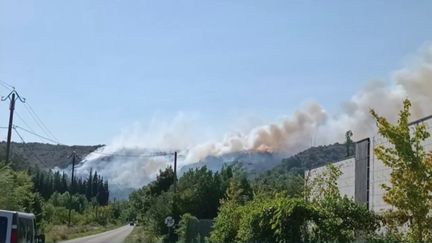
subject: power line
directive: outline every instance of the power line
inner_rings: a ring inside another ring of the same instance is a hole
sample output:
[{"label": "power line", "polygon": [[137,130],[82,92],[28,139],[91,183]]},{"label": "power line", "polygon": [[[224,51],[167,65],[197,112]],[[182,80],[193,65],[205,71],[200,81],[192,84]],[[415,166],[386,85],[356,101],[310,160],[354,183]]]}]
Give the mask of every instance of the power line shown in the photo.
[{"label": "power line", "polygon": [[32,112],[36,117],[48,133],[56,140],[58,140],[58,139],[45,124],[40,118],[31,105],[27,103],[27,105],[30,109]]},{"label": "power line", "polygon": [[[98,151],[94,151],[91,153],[94,153],[106,156],[121,157],[140,158],[152,157],[156,157],[172,155],[174,153],[168,152],[159,152],[148,154],[128,154],[110,153],[106,153]],[[57,144],[66,146],[68,146],[59,142],[38,134],[22,127],[17,125],[14,125],[14,127],[38,137],[44,140],[51,142],[57,143]]]},{"label": "power line", "polygon": [[2,80],[0,80],[0,85],[4,87],[10,91],[12,91],[14,88],[14,86]]},{"label": "power line", "polygon": [[164,153],[166,152],[148,154],[127,154],[111,153],[107,153],[96,151],[91,152],[94,153],[106,156],[121,157],[141,158],[152,157],[158,157],[171,155],[174,153]]},{"label": "power line", "polygon": [[[59,139],[51,132],[51,131],[40,118],[33,108],[30,104],[26,103],[25,106],[26,109],[29,113],[32,118],[36,123],[37,126],[41,129],[43,133],[49,137],[53,138],[53,140],[56,140],[58,144]],[[0,80],[0,85],[7,89],[11,91],[14,91],[15,89],[16,88],[12,85],[2,80]],[[34,132],[34,130],[23,120],[25,119],[21,119],[25,125],[29,128]]]},{"label": "power line", "polygon": [[18,128],[26,132],[38,137],[47,141],[52,142],[56,144],[62,145],[66,145],[59,142],[43,136],[29,130],[17,125],[13,126],[17,128]]},{"label": "power line", "polygon": [[20,121],[23,122],[23,123],[26,127],[27,129],[33,132],[35,132],[33,128],[25,121],[26,120],[22,118],[20,114],[16,111],[15,112],[15,113]]},{"label": "power line", "polygon": [[57,144],[58,142],[59,144],[58,140],[47,127],[36,113],[32,107],[28,104],[27,104],[24,106],[31,117],[35,122],[36,124],[47,137],[51,137],[54,141],[55,139]]},{"label": "power line", "polygon": [[42,125],[54,139],[58,141],[59,140],[51,131],[46,125],[40,118],[36,112],[35,111],[30,104],[27,103],[27,105],[30,109],[35,115],[38,120],[39,120]]},{"label": "power line", "polygon": [[[29,148],[30,149],[30,153],[33,154],[33,155],[37,160],[48,168],[50,168],[50,166],[44,161],[40,159],[37,155],[37,154],[34,153],[33,149]],[[24,149],[27,144],[21,135],[17,130],[15,126],[13,128],[15,132],[21,140],[22,141],[24,145],[23,147]]]}]

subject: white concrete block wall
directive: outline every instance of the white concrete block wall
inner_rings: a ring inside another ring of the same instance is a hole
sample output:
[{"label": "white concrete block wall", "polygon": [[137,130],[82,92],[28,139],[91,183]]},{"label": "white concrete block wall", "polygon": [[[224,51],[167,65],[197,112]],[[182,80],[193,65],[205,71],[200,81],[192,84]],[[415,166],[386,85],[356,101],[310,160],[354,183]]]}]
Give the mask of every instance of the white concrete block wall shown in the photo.
[{"label": "white concrete block wall", "polygon": [[[355,187],[355,160],[354,158],[350,158],[346,160],[344,160],[333,164],[336,166],[341,170],[342,174],[338,180],[337,182],[341,195],[346,195],[350,198],[354,199]],[[311,180],[323,172],[326,168],[326,166],[323,166],[310,170],[309,175],[309,179]]]},{"label": "white concrete block wall", "polygon": [[[391,206],[384,202],[383,198],[384,192],[381,185],[386,184],[390,185],[390,174],[391,170],[382,163],[382,161],[378,160],[373,152],[375,147],[379,145],[384,145],[388,144],[387,141],[378,135],[371,138],[370,161],[369,200],[369,208],[378,213],[382,212],[391,208]],[[351,158],[335,163],[341,170],[342,174],[338,181],[339,189],[342,195],[346,195],[354,199],[355,191],[355,158]],[[324,166],[311,170],[309,175],[311,179],[322,172],[326,168]],[[425,141],[423,145],[426,151],[432,152],[432,137]],[[422,122],[427,128],[432,135],[432,118]]]}]

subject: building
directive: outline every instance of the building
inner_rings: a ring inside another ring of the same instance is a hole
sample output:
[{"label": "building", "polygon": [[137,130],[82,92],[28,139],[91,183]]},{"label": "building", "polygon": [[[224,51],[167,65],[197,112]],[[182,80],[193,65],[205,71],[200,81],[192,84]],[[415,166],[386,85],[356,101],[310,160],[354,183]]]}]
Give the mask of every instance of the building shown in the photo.
[{"label": "building", "polygon": [[[387,141],[379,135],[377,133],[375,136],[361,140],[355,143],[355,153],[354,157],[334,163],[339,167],[342,173],[341,177],[338,180],[338,186],[342,195],[346,195],[358,202],[368,204],[368,208],[378,213],[390,209],[391,206],[385,203],[383,199],[384,191],[381,186],[382,184],[386,184],[390,185],[390,177],[391,169],[385,166],[382,161],[377,159],[373,152],[375,148],[380,145],[386,145]],[[417,124],[424,124],[432,135],[432,115],[424,118],[411,123],[410,126],[414,129]],[[307,172],[311,179],[323,171],[326,167],[318,167]],[[426,151],[432,151],[432,138],[428,138],[423,145]]]}]

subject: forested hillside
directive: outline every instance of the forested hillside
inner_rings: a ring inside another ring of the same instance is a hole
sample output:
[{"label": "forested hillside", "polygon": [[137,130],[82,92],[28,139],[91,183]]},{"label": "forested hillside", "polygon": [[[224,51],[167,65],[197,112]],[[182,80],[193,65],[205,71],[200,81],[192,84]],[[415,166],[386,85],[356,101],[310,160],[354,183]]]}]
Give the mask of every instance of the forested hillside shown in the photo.
[{"label": "forested hillside", "polygon": [[[282,160],[281,164],[278,165],[271,170],[272,172],[281,171],[286,171],[290,169],[295,166],[310,169],[322,166],[328,163],[333,162],[337,162],[346,158],[347,158],[347,153],[346,144],[335,143],[335,144],[312,147],[297,154],[291,157]],[[351,146],[350,149],[350,155],[354,154],[353,148],[355,147]]]},{"label": "forested hillside", "polygon": [[[280,164],[265,172],[255,176],[255,178],[252,183],[255,185],[256,189],[263,193],[276,190],[279,191],[288,191],[293,194],[299,193],[298,192],[299,185],[302,184],[302,178],[305,170],[311,169],[331,163],[337,162],[346,158],[347,158],[347,150],[346,144],[335,143],[331,145],[312,147],[306,150],[288,158],[282,160]],[[354,154],[354,147],[350,146],[350,154]]]},{"label": "forested hillside", "polygon": [[[11,148],[11,160],[19,162],[18,164],[12,164],[19,169],[23,169],[36,166],[43,169],[58,167],[62,168],[67,166],[71,161],[70,156],[74,150],[77,154],[77,155],[83,158],[87,155],[103,145],[87,146],[80,146],[76,145],[72,146],[41,143],[19,143],[13,142]],[[3,140],[0,144],[0,161],[5,159],[6,144]]]}]

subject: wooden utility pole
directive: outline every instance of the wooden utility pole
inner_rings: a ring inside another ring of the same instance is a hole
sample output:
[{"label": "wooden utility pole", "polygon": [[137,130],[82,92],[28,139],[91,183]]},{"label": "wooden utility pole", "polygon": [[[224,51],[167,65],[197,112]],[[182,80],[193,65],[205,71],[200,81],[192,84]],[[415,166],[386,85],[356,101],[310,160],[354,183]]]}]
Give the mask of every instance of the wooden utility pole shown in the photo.
[{"label": "wooden utility pole", "polygon": [[72,225],[71,224],[71,218],[72,200],[72,191],[74,187],[74,174],[76,158],[76,153],[77,152],[73,151],[72,156],[72,168],[71,183],[69,191],[70,198],[69,203],[68,221],[68,226]]},{"label": "wooden utility pole", "polygon": [[18,93],[17,93],[14,88],[9,95],[5,97],[2,98],[2,101],[6,101],[8,98],[10,101],[10,106],[9,108],[10,112],[8,130],[7,140],[6,153],[6,163],[9,163],[10,159],[10,153],[11,143],[13,124],[13,118],[14,114],[15,106],[16,99],[18,99],[23,103],[25,103],[25,99],[20,97]]},{"label": "wooden utility pole", "polygon": [[14,94],[13,92],[12,97],[10,100],[10,112],[9,119],[8,132],[7,139],[6,156],[6,163],[9,163],[10,154],[11,140],[12,134],[13,118],[15,106],[15,92]]},{"label": "wooden utility pole", "polygon": [[174,193],[176,193],[177,181],[177,152],[174,152],[174,184],[173,182],[174,188]]}]

